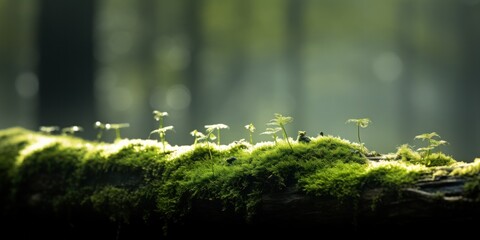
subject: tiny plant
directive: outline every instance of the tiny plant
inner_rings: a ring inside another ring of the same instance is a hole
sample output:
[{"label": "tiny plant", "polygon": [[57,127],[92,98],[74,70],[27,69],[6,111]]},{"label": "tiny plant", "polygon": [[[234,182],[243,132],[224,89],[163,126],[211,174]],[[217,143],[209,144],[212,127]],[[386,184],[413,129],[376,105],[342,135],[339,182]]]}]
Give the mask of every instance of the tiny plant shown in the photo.
[{"label": "tiny plant", "polygon": [[160,134],[159,135],[159,137],[162,143],[164,153],[165,153],[165,148],[166,150],[165,141],[166,143],[165,139],[166,133],[168,131],[173,131],[174,129],[174,127],[172,126],[167,126],[165,127],[164,127],[154,130],[149,134],[149,139],[151,135],[151,134],[156,133]]},{"label": "tiny plant", "polygon": [[115,141],[121,140],[121,136],[120,131],[121,128],[126,128],[130,126],[128,123],[124,123],[112,124],[109,123],[105,124],[105,129],[108,130],[113,129],[115,131],[115,135],[116,135]]},{"label": "tiny plant", "polygon": [[97,141],[100,141],[103,134],[103,131],[106,129],[105,124],[101,123],[100,121],[96,121],[94,125],[95,130],[96,129],[100,129],[99,130],[97,134]]},{"label": "tiny plant", "polygon": [[192,135],[194,138],[194,142],[193,144],[195,149],[197,143],[199,139],[204,139],[205,137],[205,135],[201,132],[196,129],[192,131],[191,130],[190,135]]},{"label": "tiny plant", "polygon": [[245,125],[246,130],[247,129],[248,130],[250,139],[250,144],[254,145],[253,144],[253,134],[256,128],[255,127],[253,124],[254,123],[249,123],[251,124]]},{"label": "tiny plant", "polygon": [[83,128],[79,126],[72,126],[70,127],[62,128],[62,134],[67,135],[74,135],[76,132],[83,131]]},{"label": "tiny plant", "polygon": [[212,174],[215,175],[214,168],[213,156],[212,155],[209,143],[209,140],[214,141],[216,138],[215,134],[213,133],[215,129],[216,128],[207,128],[206,126],[206,134],[199,138],[198,140],[202,141],[202,140],[206,142],[207,144],[207,148],[209,153],[210,159],[212,162]]},{"label": "tiny plant", "polygon": [[[415,136],[414,140],[415,139],[420,139],[423,141],[427,140],[428,141],[428,145],[427,147],[419,148],[418,151],[422,153],[424,159],[428,158],[431,153],[432,150],[441,145],[449,144],[447,143],[449,142],[442,140],[440,140],[440,136],[435,132],[430,132],[432,133],[426,133]],[[433,138],[439,138],[438,140]]]},{"label": "tiny plant", "polygon": [[154,133],[158,133],[161,141],[162,143],[164,154],[165,152],[165,136],[167,131],[172,130],[173,130],[173,126],[169,126],[165,127],[163,126],[164,122],[164,117],[168,116],[168,112],[163,112],[156,110],[154,110],[153,113],[154,119],[159,122],[159,128],[155,130],[150,133],[149,137],[150,139],[150,135]]},{"label": "tiny plant", "polygon": [[224,124],[218,123],[220,124],[206,125],[205,126],[207,132],[213,132],[216,128],[217,132],[217,145],[220,145],[220,129],[228,129],[229,127],[229,126]]},{"label": "tiny plant", "polygon": [[368,118],[363,118],[359,119],[348,119],[346,123],[354,123],[357,127],[357,134],[358,140],[362,148],[362,152],[364,150],[364,146],[361,140],[360,133],[360,128],[364,128],[368,127],[368,126],[371,122],[372,121]]},{"label": "tiny plant", "polygon": [[270,120],[270,122],[266,125],[271,125],[280,127],[282,131],[284,139],[286,139],[286,140],[292,151],[293,151],[293,148],[290,143],[285,127],[286,124],[293,122],[293,118],[288,116],[284,116],[280,114],[276,113],[274,114],[275,118]]},{"label": "tiny plant", "polygon": [[164,117],[168,116],[168,113],[167,112],[163,112],[155,110],[153,111],[154,119],[159,122],[159,129],[163,128]]},{"label": "tiny plant", "polygon": [[267,128],[265,132],[259,133],[262,135],[272,135],[272,137],[274,141],[275,144],[277,144],[277,139],[278,137],[277,132],[281,131],[282,129],[279,127],[275,128]]},{"label": "tiny plant", "polygon": [[41,126],[39,130],[40,130],[40,132],[50,135],[51,134],[54,132],[59,130],[59,127],[57,126]]}]

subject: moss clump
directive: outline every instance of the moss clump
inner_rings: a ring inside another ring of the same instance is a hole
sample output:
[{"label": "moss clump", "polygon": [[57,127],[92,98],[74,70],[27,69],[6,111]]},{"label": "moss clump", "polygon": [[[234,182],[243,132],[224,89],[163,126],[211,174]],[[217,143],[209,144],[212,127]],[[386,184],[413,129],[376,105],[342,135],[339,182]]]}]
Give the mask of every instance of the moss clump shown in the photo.
[{"label": "moss clump", "polygon": [[473,176],[478,174],[479,172],[480,174],[480,158],[476,158],[473,163],[463,167],[455,169],[450,173],[450,175],[455,176]]},{"label": "moss clump", "polygon": [[383,162],[373,163],[367,165],[354,163],[348,164],[339,161],[329,168],[319,170],[312,174],[302,179],[300,183],[307,193],[322,197],[332,197],[341,201],[357,199],[365,189],[378,188],[382,188],[388,191],[394,191],[411,184],[423,173],[427,170],[421,167],[414,167],[396,162],[381,161]]},{"label": "moss clump", "polygon": [[478,175],[468,180],[464,187],[464,196],[471,199],[478,200],[476,201],[480,200],[480,178]]},{"label": "moss clump", "polygon": [[439,166],[448,166],[453,164],[457,161],[451,157],[444,154],[440,152],[436,153],[432,153],[424,157],[420,154],[412,149],[409,145],[405,144],[398,148],[397,153],[397,158],[405,162],[411,162],[409,163],[419,164],[430,167]]},{"label": "moss clump", "polygon": [[20,154],[20,151],[26,147],[27,145],[31,143],[33,139],[29,135],[33,132],[20,128],[13,128],[0,131],[0,212],[5,213],[9,210],[10,199],[10,195],[12,187],[12,178],[14,175],[15,166],[17,158]]},{"label": "moss clump", "polygon": [[44,135],[20,129],[8,129],[0,132],[0,156],[0,171],[7,174],[1,179],[2,189],[9,198],[2,199],[13,207],[41,208],[47,211],[62,212],[89,211],[115,222],[124,223],[154,220],[166,225],[186,219],[195,209],[206,205],[221,212],[241,216],[247,220],[255,216],[265,194],[280,193],[288,188],[299,189],[301,193],[317,197],[331,197],[342,200],[356,199],[368,188],[385,188],[391,191],[412,184],[419,174],[427,171],[425,166],[439,165],[450,161],[438,156],[428,164],[418,164],[421,158],[412,149],[404,148],[397,153],[404,161],[392,161],[370,162],[361,152],[361,146],[336,137],[320,136],[305,144],[284,141],[259,143],[253,146],[242,141],[220,146],[206,143],[198,143],[192,146],[171,146],[164,153],[162,144],[152,140],[123,140],[110,144],[87,141],[72,137]]}]

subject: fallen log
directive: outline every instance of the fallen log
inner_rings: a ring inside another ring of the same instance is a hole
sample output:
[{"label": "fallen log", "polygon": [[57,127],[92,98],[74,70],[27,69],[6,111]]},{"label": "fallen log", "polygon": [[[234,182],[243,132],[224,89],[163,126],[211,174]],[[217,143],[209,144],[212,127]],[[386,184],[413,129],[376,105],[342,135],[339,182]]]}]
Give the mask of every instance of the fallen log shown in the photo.
[{"label": "fallen log", "polygon": [[402,154],[387,155],[370,160],[361,153],[361,146],[330,136],[313,138],[309,144],[293,143],[293,150],[285,143],[277,145],[270,143],[254,146],[242,142],[224,146],[205,145],[162,148],[162,144],[150,140],[122,140],[112,144],[91,142],[68,136],[52,136],[15,128],[0,131],[0,161],[1,223],[9,232],[20,227],[25,230],[16,233],[26,238],[48,237],[52,238],[84,238],[92,236],[110,238],[127,238],[152,236],[172,238],[191,236],[224,237],[229,235],[248,237],[254,234],[269,236],[303,235],[334,232],[339,235],[350,234],[371,234],[377,231],[397,231],[399,235],[414,232],[442,233],[437,229],[461,229],[461,233],[473,231],[479,222],[480,204],[480,160],[470,163],[452,162],[446,157],[440,161],[446,166],[427,166],[418,159],[402,159]]}]

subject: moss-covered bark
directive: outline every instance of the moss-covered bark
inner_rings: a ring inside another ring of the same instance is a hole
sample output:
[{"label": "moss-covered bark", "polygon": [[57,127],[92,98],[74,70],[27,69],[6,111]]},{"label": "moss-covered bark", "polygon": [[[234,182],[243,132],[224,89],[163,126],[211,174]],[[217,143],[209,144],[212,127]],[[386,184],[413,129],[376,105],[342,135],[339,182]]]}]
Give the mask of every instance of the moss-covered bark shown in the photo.
[{"label": "moss-covered bark", "polygon": [[[458,162],[442,154],[433,155],[432,159],[423,159],[417,153],[406,147],[401,147],[397,153],[373,162],[364,156],[362,146],[338,138],[329,136],[313,138],[309,143],[292,143],[292,149],[286,142],[258,144],[254,146],[244,142],[238,142],[225,146],[217,146],[211,143],[192,146],[168,146],[164,152],[162,144],[151,140],[123,140],[111,144],[85,141],[74,137],[45,135],[18,128],[0,130],[0,185],[2,209],[2,220],[11,224],[21,224],[25,218],[36,219],[47,219],[51,222],[60,222],[73,231],[80,231],[104,226],[103,231],[112,235],[126,234],[133,229],[142,229],[143,233],[173,236],[184,233],[184,229],[206,229],[202,226],[250,229],[267,229],[272,226],[287,225],[291,228],[308,226],[328,230],[333,226],[355,231],[360,231],[376,224],[388,222],[395,224],[409,216],[403,208],[419,209],[427,203],[438,208],[440,213],[446,208],[478,210],[478,176],[480,161],[469,164]],[[459,180],[461,185],[453,187],[448,182],[436,187],[421,185],[426,182],[452,180]],[[462,188],[466,181],[468,192]],[[415,217],[415,211],[409,217]],[[416,205],[408,206],[413,201]]]}]

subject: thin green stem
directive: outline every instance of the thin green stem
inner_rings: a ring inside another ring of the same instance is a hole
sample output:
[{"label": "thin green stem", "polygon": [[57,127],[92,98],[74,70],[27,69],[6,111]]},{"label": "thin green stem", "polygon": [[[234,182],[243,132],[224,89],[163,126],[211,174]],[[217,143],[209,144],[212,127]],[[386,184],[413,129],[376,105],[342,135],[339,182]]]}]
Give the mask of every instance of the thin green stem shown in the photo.
[{"label": "thin green stem", "polygon": [[217,128],[217,145],[220,146],[220,128]]},{"label": "thin green stem", "polygon": [[100,141],[103,134],[103,129],[100,129],[97,135],[97,141]]},{"label": "thin green stem", "polygon": [[163,152],[165,153],[166,152],[165,141],[165,134],[160,134],[160,137],[162,142],[163,148]]},{"label": "thin green stem", "polygon": [[120,130],[118,127],[116,130],[115,128],[116,136],[116,140],[120,140],[121,138],[120,134]]},{"label": "thin green stem", "polygon": [[285,129],[283,124],[280,125],[283,131],[284,136],[288,144],[292,151],[293,151],[293,148],[290,143],[286,132],[286,129]]},{"label": "thin green stem", "polygon": [[357,124],[357,135],[360,145],[362,142],[360,136],[360,126],[361,125]]},{"label": "thin green stem", "polygon": [[252,132],[248,133],[250,134],[250,144],[254,145],[253,144],[253,139]]}]

